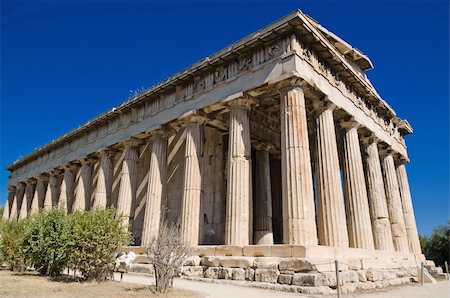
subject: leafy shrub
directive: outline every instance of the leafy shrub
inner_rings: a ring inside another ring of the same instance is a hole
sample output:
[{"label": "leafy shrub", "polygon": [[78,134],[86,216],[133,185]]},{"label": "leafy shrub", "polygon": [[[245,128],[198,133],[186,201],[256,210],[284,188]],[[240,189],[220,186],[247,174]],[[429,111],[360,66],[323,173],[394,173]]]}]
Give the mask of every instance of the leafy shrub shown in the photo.
[{"label": "leafy shrub", "polygon": [[121,246],[129,243],[131,237],[130,233],[124,230],[122,223],[123,221],[121,217],[116,215],[115,209],[107,209],[103,210],[97,209],[89,212],[77,212],[69,217],[68,225],[68,229],[71,235],[68,245],[71,252],[70,260],[73,268],[78,269],[86,280],[90,281],[94,280],[101,281],[105,280],[109,275],[109,269],[114,262],[115,258],[115,253]]},{"label": "leafy shrub", "polygon": [[31,219],[31,223],[24,236],[23,244],[25,256],[38,272],[43,275],[55,276],[59,276],[68,264],[70,252],[68,248],[68,241],[70,237],[67,224],[67,219],[63,210],[54,207],[51,211],[44,210]]},{"label": "leafy shrub", "polygon": [[450,247],[450,221],[448,221],[447,224],[435,227],[431,235],[429,236],[425,235],[420,237],[420,239],[422,250],[428,260],[434,260],[435,264],[440,266],[444,265],[445,261],[450,262],[450,253],[449,255]]},{"label": "leafy shrub", "polygon": [[21,221],[14,220],[2,221],[0,224],[0,254],[4,262],[8,264],[12,270],[17,271],[24,271],[26,267],[26,262],[23,245],[23,240],[25,233],[28,228],[30,223],[30,219],[19,220]]}]

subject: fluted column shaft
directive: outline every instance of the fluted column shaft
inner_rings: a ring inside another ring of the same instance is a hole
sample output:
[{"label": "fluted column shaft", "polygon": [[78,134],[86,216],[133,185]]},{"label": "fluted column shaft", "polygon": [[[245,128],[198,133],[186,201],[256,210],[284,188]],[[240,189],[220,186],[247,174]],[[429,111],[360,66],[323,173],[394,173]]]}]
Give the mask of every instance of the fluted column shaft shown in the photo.
[{"label": "fluted column shaft", "polygon": [[335,126],[333,118],[333,113],[334,105],[329,105],[319,111],[316,121],[317,127],[317,150],[316,177],[318,204],[319,243],[326,246],[341,247],[348,247],[349,244],[346,223],[346,218],[340,173],[337,144],[336,139]]},{"label": "fluted column shaft", "polygon": [[52,206],[57,205],[58,203],[58,199],[60,195],[60,189],[59,180],[60,182],[59,172],[55,171],[49,174],[51,175],[49,176],[48,185],[45,194],[44,202],[43,204],[43,208],[48,210],[52,208]]},{"label": "fluted column shaft", "polygon": [[12,186],[8,186],[8,195],[5,203],[3,215],[2,216],[3,220],[7,220],[10,219],[12,203],[14,199],[16,190],[16,187]]},{"label": "fluted column shaft", "polygon": [[403,164],[398,165],[396,171],[399,184],[400,196],[401,196],[404,218],[407,237],[410,251],[418,255],[422,253],[415,219],[413,207],[409,185],[405,164],[401,163]]},{"label": "fluted column shaft", "polygon": [[24,183],[21,182],[16,185],[16,191],[13,200],[10,213],[10,218],[13,219],[17,219],[19,214],[19,209],[21,206],[22,201],[24,196],[25,190],[25,183]]},{"label": "fluted column shaft", "polygon": [[76,188],[76,192],[72,207],[72,212],[89,210],[89,206],[91,190],[92,180],[92,165],[90,160],[81,160],[80,176]]},{"label": "fluted column shaft", "polygon": [[148,247],[154,237],[158,236],[161,219],[162,205],[161,207],[163,195],[166,182],[167,152],[167,139],[165,135],[157,135],[153,137],[152,143],[150,163],[148,179],[148,184],[145,214],[143,228],[142,245]]},{"label": "fluted column shaft", "polygon": [[268,148],[260,147],[256,150],[255,177],[255,204],[254,243],[258,245],[274,245],[272,223],[272,201],[271,188],[270,165],[270,161]]},{"label": "fluted column shaft", "polygon": [[200,203],[202,192],[201,161],[202,157],[202,140],[201,123],[193,122],[187,125],[186,130],[185,156],[184,163],[184,171],[183,190],[181,216],[181,233],[185,244],[191,246],[196,246],[199,242],[199,238]]},{"label": "fluted column shaft", "polygon": [[357,124],[352,123],[346,129],[343,136],[343,168],[344,190],[347,218],[347,225],[349,237],[349,246],[357,248],[374,249],[374,245],[366,186],[358,133],[357,128]]},{"label": "fluted column shaft", "polygon": [[95,208],[105,209],[107,205],[110,200],[112,190],[113,176],[113,160],[114,156],[112,153],[104,151],[100,153],[100,166],[98,172],[98,178],[94,196],[94,204],[93,204]]},{"label": "fluted column shaft", "polygon": [[75,178],[76,174],[75,175],[76,168],[73,166],[66,166],[64,169],[64,173],[62,181],[59,195],[58,206],[63,209],[67,214],[68,209],[69,211],[70,206],[74,199]]},{"label": "fluted column shaft", "polygon": [[251,217],[252,199],[251,154],[250,131],[249,117],[248,113],[249,107],[245,101],[237,101],[232,104],[230,108],[229,129],[228,167],[227,188],[225,238],[225,245],[249,245],[252,238],[252,222]]},{"label": "fluted column shaft", "polygon": [[120,185],[118,198],[117,213],[124,217],[124,226],[128,229],[134,217],[134,206],[136,198],[139,154],[138,148],[135,144],[131,143],[127,144],[124,150],[124,158],[122,164]]},{"label": "fluted column shaft", "polygon": [[299,86],[292,86],[292,88],[282,91],[280,106],[281,130],[281,155],[282,197],[283,239],[284,244],[305,245],[317,245],[317,232],[315,218],[315,212],[313,184],[308,135],[304,90]]},{"label": "fluted column shaft", "polygon": [[22,201],[21,207],[19,215],[19,219],[25,219],[29,214],[29,212],[34,194],[36,182],[35,180],[30,180],[26,182],[25,194],[24,197]]},{"label": "fluted column shaft", "polygon": [[30,213],[33,214],[38,212],[41,204],[44,200],[46,194],[46,190],[48,182],[48,177],[44,176],[39,176],[38,178],[37,176],[36,190],[34,194],[33,200],[31,204],[31,208]]},{"label": "fluted column shaft", "polygon": [[395,166],[392,154],[387,154],[383,159],[383,167],[386,192],[387,203],[391,225],[394,247],[396,251],[409,252],[409,248],[406,233],[401,199],[399,190],[399,186],[396,174]]},{"label": "fluted column shaft", "polygon": [[391,228],[386,200],[386,195],[379,155],[377,141],[370,140],[365,150],[366,152],[366,163],[367,185],[369,201],[369,207],[371,218],[374,241],[375,248],[381,250],[394,251]]}]

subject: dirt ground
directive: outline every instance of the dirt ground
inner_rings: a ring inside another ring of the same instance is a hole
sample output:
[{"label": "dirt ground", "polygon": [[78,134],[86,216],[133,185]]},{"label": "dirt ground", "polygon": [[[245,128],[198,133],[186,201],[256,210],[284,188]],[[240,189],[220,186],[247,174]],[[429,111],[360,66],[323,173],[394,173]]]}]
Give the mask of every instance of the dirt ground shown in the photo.
[{"label": "dirt ground", "polygon": [[[0,271],[0,297],[31,297],[35,298],[46,297],[54,298],[59,297],[69,298],[90,297],[158,297],[149,286],[120,282],[108,281],[103,283],[91,282],[92,283],[81,282],[72,278],[56,281],[40,276],[35,273],[31,272],[20,274],[9,271]],[[197,293],[189,290],[181,289],[172,289],[166,297],[172,298],[179,297],[194,298],[201,297]]]}]

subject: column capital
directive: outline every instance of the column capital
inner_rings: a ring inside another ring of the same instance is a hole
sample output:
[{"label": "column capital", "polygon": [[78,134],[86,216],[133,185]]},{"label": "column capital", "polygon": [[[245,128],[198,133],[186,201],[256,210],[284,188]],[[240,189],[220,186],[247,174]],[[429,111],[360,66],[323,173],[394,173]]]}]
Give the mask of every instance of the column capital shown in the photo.
[{"label": "column capital", "polygon": [[121,141],[120,147],[122,147],[124,149],[131,147],[138,147],[144,143],[142,140],[134,137],[131,137],[131,138],[122,142]]},{"label": "column capital", "polygon": [[101,158],[105,156],[112,157],[117,153],[117,150],[112,148],[108,148],[101,150],[97,152],[97,155]]},{"label": "column capital", "polygon": [[333,112],[337,107],[329,98],[330,97],[326,96],[319,101],[314,101],[312,105],[313,105],[313,109],[316,114],[319,114],[326,110],[329,110]]},{"label": "column capital", "polygon": [[38,181],[34,178],[30,178],[28,179],[27,179],[26,183],[27,185],[32,184],[36,184],[37,182]]},{"label": "column capital", "polygon": [[50,171],[49,172],[50,175],[58,175],[62,174],[63,170],[60,168],[56,168]]},{"label": "column capital", "polygon": [[361,143],[365,146],[367,146],[373,143],[377,143],[378,144],[381,140],[374,134],[372,133],[368,135],[363,135],[360,137]]},{"label": "column capital", "polygon": [[43,173],[39,175],[35,178],[39,181],[47,181],[49,178],[49,174],[47,173]]},{"label": "column capital", "polygon": [[363,125],[355,120],[354,117],[349,118],[351,119],[345,120],[341,120],[339,123],[340,127],[345,130],[347,131],[353,128],[359,129],[359,128],[363,127]]},{"label": "column capital", "polygon": [[269,152],[275,148],[273,144],[264,142],[260,142],[262,143],[257,143],[254,147],[256,150],[261,151],[269,151]]},{"label": "column capital", "polygon": [[[79,164],[77,164],[73,162],[66,164],[61,166],[60,169],[65,171],[68,170],[75,170],[79,168]],[[57,169],[54,170],[50,172],[51,174],[55,173]]]},{"label": "column capital", "polygon": [[399,154],[398,154],[394,156],[394,162],[397,168],[400,165],[404,165],[410,162],[409,158]]},{"label": "column capital", "polygon": [[170,128],[165,126],[161,126],[149,132],[149,141],[151,142],[154,138],[159,137],[164,138],[168,138],[169,136],[169,132]]},{"label": "column capital", "polygon": [[250,110],[252,107],[257,105],[255,100],[249,97],[241,97],[237,98],[227,102],[227,106],[228,105],[230,109],[237,108],[243,108],[247,110]]},{"label": "column capital", "polygon": [[17,188],[15,189],[20,189],[23,188],[21,189],[25,188],[25,185],[27,185],[23,182],[18,182],[15,187]]},{"label": "column capital", "polygon": [[183,114],[180,118],[180,120],[184,122],[185,125],[191,124],[192,123],[205,124],[211,121],[206,115],[197,111],[190,111],[190,112]]},{"label": "column capital", "polygon": [[8,191],[10,191],[11,192],[16,191],[16,186],[10,185],[7,186]]},{"label": "column capital", "polygon": [[79,159],[79,161],[81,165],[85,165],[85,164],[89,165],[95,162],[96,160],[97,159],[91,156],[88,157],[86,157]]},{"label": "column capital", "polygon": [[302,79],[297,77],[287,80],[283,81],[277,84],[277,88],[280,93],[288,92],[289,91],[295,89],[301,89],[304,91],[308,91],[313,89],[313,88],[309,83]]},{"label": "column capital", "polygon": [[389,155],[393,155],[395,152],[392,148],[391,146],[384,146],[380,148],[379,149],[379,153],[380,157],[384,157],[382,158],[389,156]]}]

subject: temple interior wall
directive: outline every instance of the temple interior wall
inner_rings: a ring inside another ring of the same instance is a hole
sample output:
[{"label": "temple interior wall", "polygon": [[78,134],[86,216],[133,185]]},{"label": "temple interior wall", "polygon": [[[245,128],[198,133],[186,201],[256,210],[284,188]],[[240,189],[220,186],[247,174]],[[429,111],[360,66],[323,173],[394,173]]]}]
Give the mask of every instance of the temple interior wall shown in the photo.
[{"label": "temple interior wall", "polygon": [[207,244],[213,244],[224,243],[225,207],[225,201],[226,185],[224,182],[225,176],[225,158],[224,137],[221,133],[214,129],[209,127],[205,127],[204,132],[204,142],[202,165],[202,173],[203,195],[201,203],[200,224],[200,243]]}]

